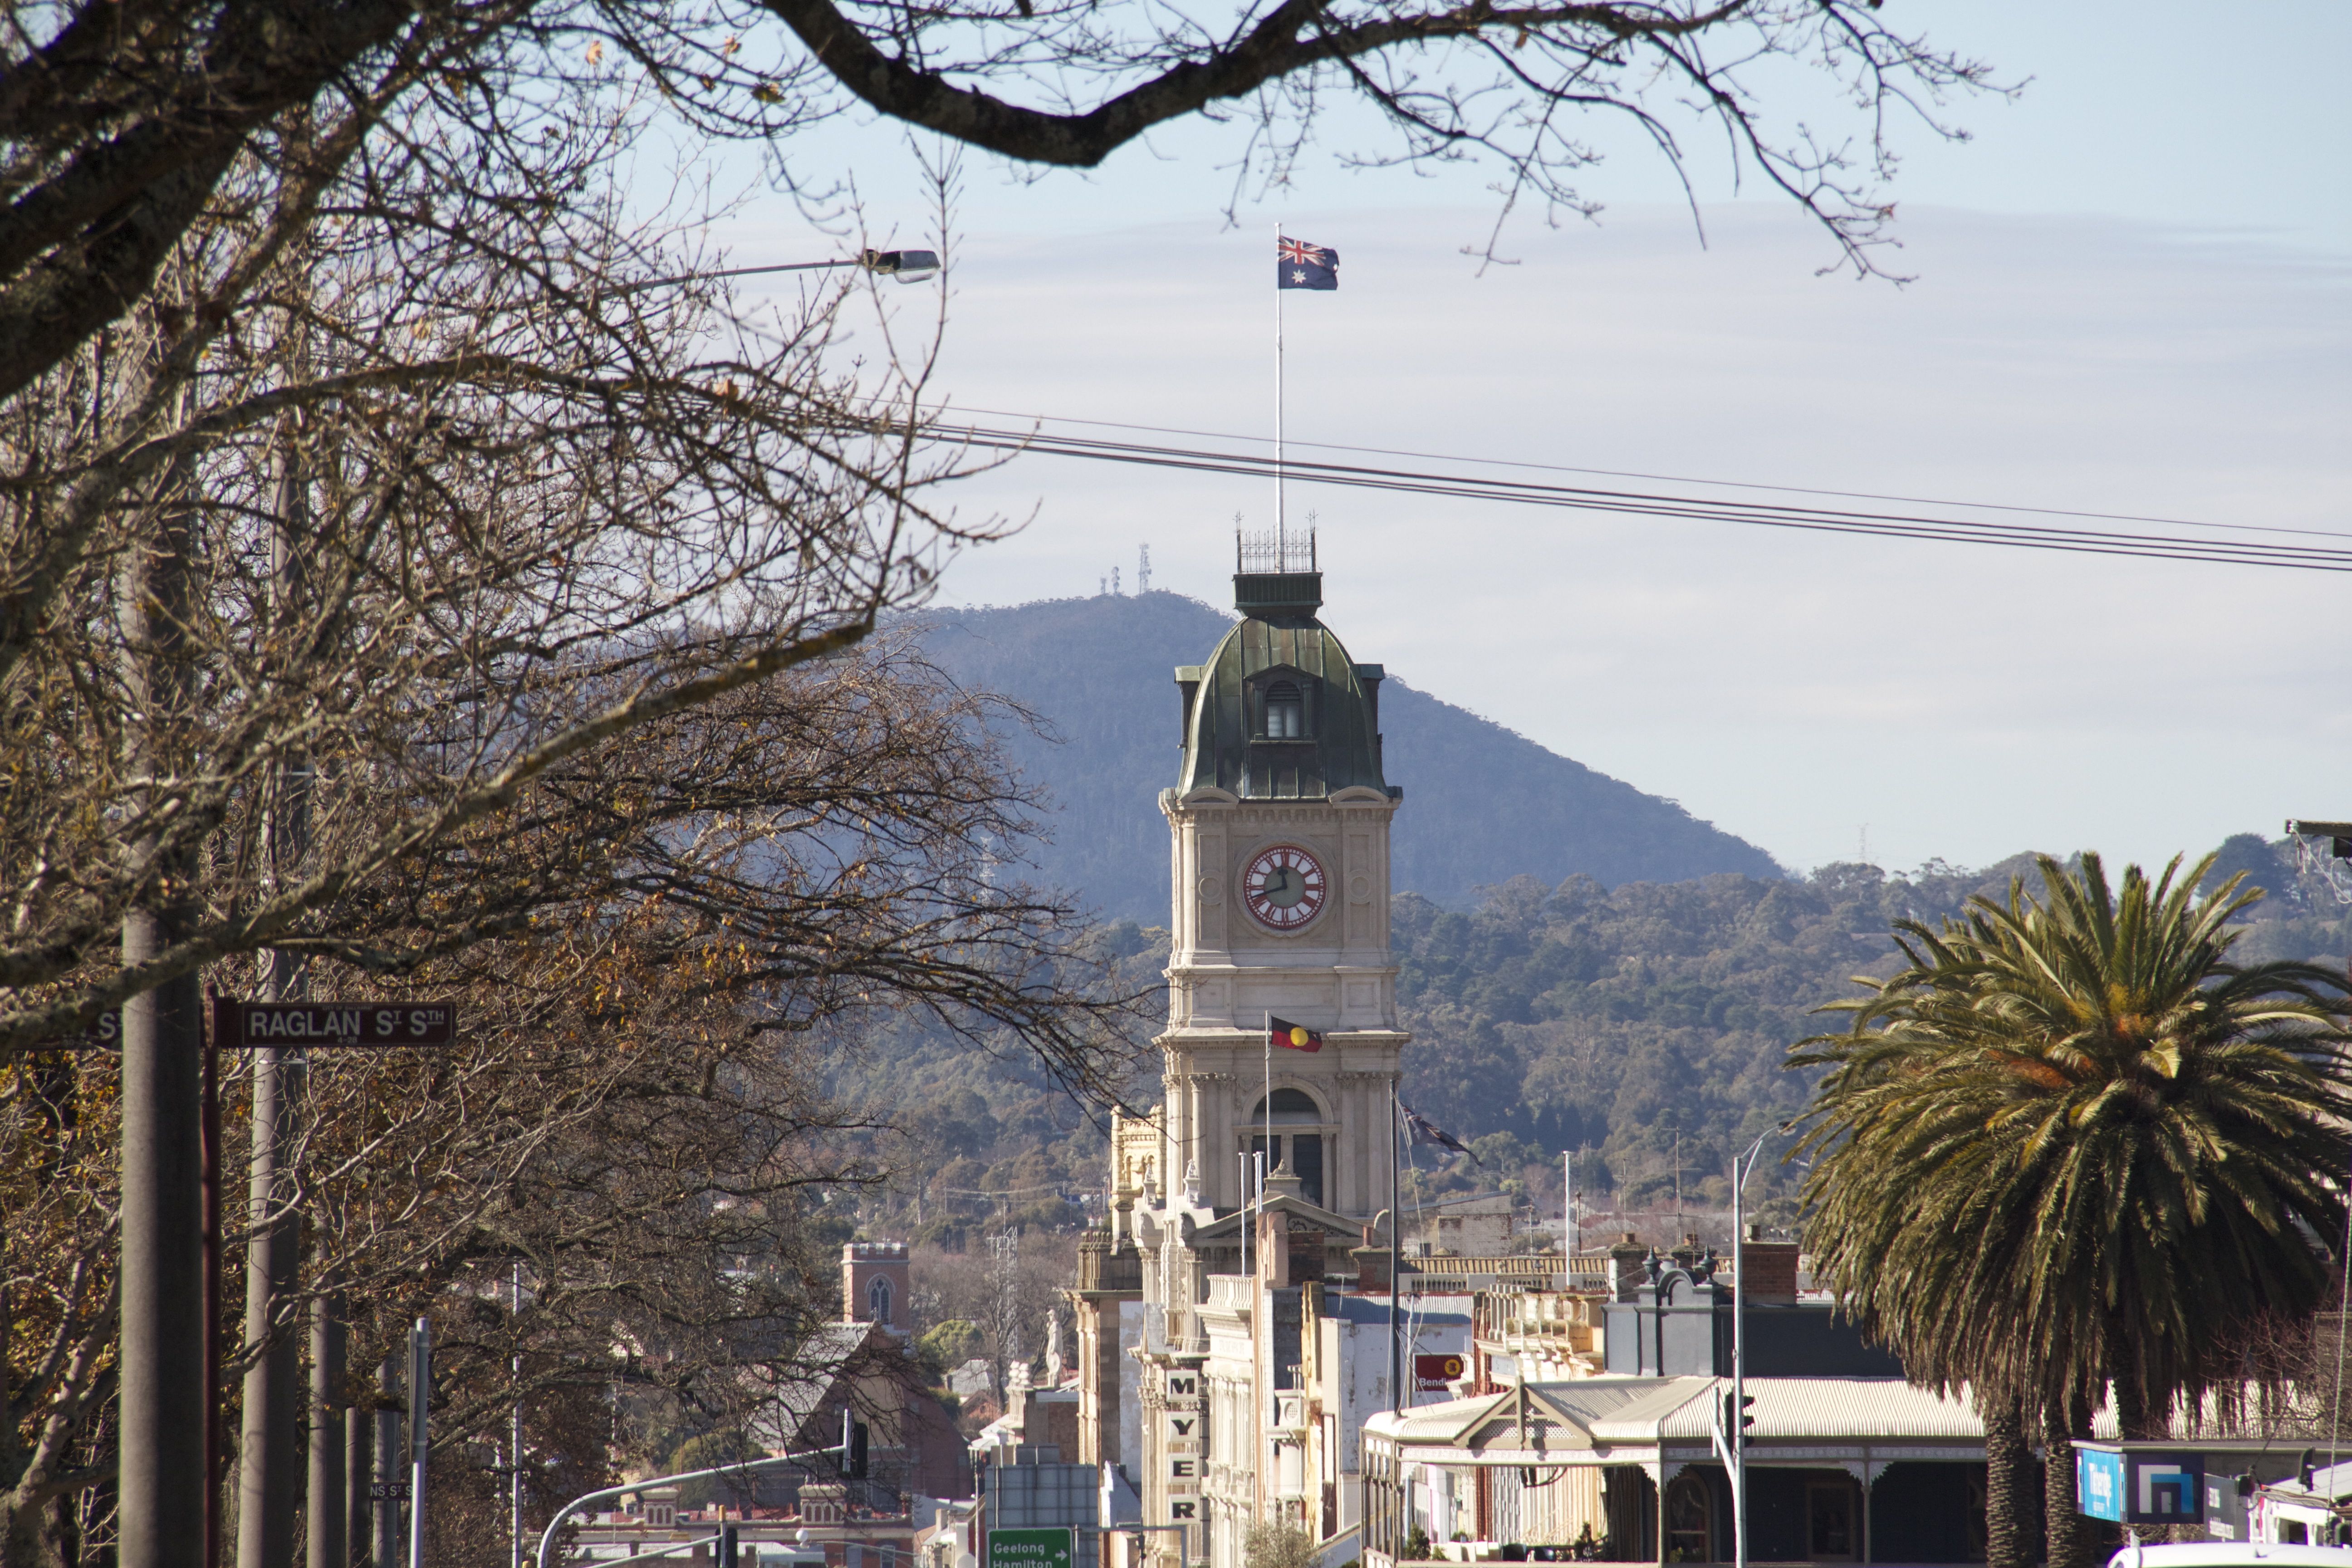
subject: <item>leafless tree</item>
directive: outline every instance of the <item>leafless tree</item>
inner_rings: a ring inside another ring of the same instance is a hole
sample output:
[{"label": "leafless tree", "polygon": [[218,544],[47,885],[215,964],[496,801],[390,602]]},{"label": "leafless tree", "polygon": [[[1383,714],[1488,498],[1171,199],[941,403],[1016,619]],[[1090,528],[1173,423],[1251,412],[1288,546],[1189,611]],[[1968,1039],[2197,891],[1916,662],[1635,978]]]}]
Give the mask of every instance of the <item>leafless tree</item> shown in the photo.
[{"label": "leafless tree", "polygon": [[[438,889],[462,878],[494,886],[540,869],[517,929],[373,975],[320,955],[339,995],[451,997],[468,1021],[459,1047],[428,1053],[312,1052],[286,1156],[285,1213],[310,1216],[306,1288],[280,1300],[270,1333],[296,1336],[312,1294],[330,1289],[354,1300],[352,1364],[373,1365],[420,1312],[440,1325],[436,1453],[494,1447],[518,1402],[540,1430],[526,1468],[536,1517],[593,1479],[604,1451],[580,1447],[576,1401],[617,1387],[660,1393],[707,1426],[742,1426],[810,1376],[799,1347],[837,1311],[837,1267],[806,1223],[824,1192],[880,1181],[866,1121],[829,1103],[818,1085],[826,1058],[855,1045],[860,1017],[919,1012],[990,1048],[1041,1049],[1071,1064],[1074,1083],[1122,1068],[1123,1004],[1088,994],[1083,935],[1066,910],[990,880],[987,847],[1023,829],[1025,804],[989,743],[983,700],[958,690],[888,641],[675,716],[538,781],[520,797],[509,827],[360,888],[353,900],[428,922]],[[26,1540],[8,1563],[56,1562],[73,1501],[106,1474],[114,1431],[100,1422],[111,1394],[115,1058],[98,1052],[24,1054],[0,1105],[5,1261],[19,1331],[47,1348],[13,1388],[8,1505]],[[251,1069],[230,1060],[230,1158],[242,1152]],[[240,988],[257,957],[215,966],[225,987]],[[519,1268],[527,1290],[521,1312],[507,1310],[507,1285]],[[267,1348],[249,1339],[233,1347],[231,1372]]]},{"label": "leafless tree", "polygon": [[[1218,15],[1096,0],[975,0],[917,7],[883,0],[725,0],[691,13],[646,1],[243,0],[199,9],[149,0],[63,0],[15,9],[0,68],[0,132],[9,205],[0,223],[0,398],[12,398],[69,360],[155,288],[246,157],[299,113],[317,121],[316,157],[340,168],[415,100],[427,100],[494,160],[524,157],[545,104],[606,92],[616,77],[653,87],[677,119],[706,134],[763,140],[790,171],[794,133],[854,104],[1028,165],[1091,167],[1153,128],[1201,115],[1245,122],[1239,177],[1286,178],[1321,109],[1339,100],[1370,102],[1389,132],[1355,157],[1443,163],[1482,155],[1501,164],[1506,191],[1574,210],[1588,206],[1574,183],[1615,120],[1680,163],[1679,135],[1711,125],[1759,175],[1817,215],[1860,266],[1885,223],[1889,121],[1909,112],[1936,127],[1948,93],[1987,84],[1987,68],[1889,25],[1875,0],[1450,0],[1359,11],[1325,0],[1273,0]],[[1767,100],[1774,72],[1790,62],[1824,71],[1854,116],[1852,132],[1826,132]],[[37,622],[47,594],[12,584],[12,619]]]},{"label": "leafless tree", "polygon": [[[804,887],[814,913],[770,924],[756,892],[800,869],[772,838],[807,822],[814,843],[864,844],[818,773],[783,803],[669,789],[636,740],[840,656],[928,589],[949,553],[992,534],[929,501],[960,460],[926,441],[929,361],[920,346],[850,362],[836,351],[838,292],[780,320],[754,319],[709,273],[692,205],[655,213],[614,173],[646,126],[761,142],[787,183],[806,182],[795,134],[859,106],[1026,164],[1090,166],[1154,127],[1199,114],[1245,121],[1241,178],[1284,179],[1331,95],[1371,102],[1391,135],[1366,158],[1501,160],[1507,194],[1575,211],[1590,115],[1614,116],[1679,163],[1677,115],[1717,124],[1749,166],[1811,211],[1864,271],[1884,227],[1888,116],[1987,82],[1985,69],[1885,25],[1874,0],[1709,0],[1504,6],[1467,0],[1365,12],[1289,0],[1217,18],[1097,0],[983,0],[921,9],[861,0],[723,0],[695,13],[637,0],[62,0],[11,9],[0,64],[0,1050],[20,1088],[51,1069],[26,1051],[121,1010],[121,1074],[75,1128],[27,1108],[26,1147],[74,1152],[35,1205],[75,1259],[95,1237],[119,1237],[119,1269],[42,1262],[35,1379],[11,1390],[13,1510],[69,1495],[98,1417],[120,1440],[123,1568],[189,1562],[202,1501],[189,1447],[209,1394],[184,1374],[198,1359],[194,1097],[201,980],[309,963],[350,986],[461,982],[483,952],[522,953],[576,910],[614,925],[665,913],[639,933],[785,1036],[851,997],[905,1000],[984,1037],[1022,1037],[1072,1082],[1097,1071],[1068,1015],[1050,902],[967,895],[961,879],[879,911],[861,892],[877,864],[916,865],[956,836],[845,856]],[[1790,59],[1824,69],[1855,106],[1850,138],[1782,127],[1763,85]],[[420,1281],[476,1223],[415,1198],[395,1235]],[[316,1193],[334,1118],[286,1156]],[[390,1268],[376,1251],[327,1247],[357,1288]],[[535,1145],[526,1118],[480,1168],[511,1173]],[[90,1125],[116,1137],[114,1186],[91,1182]],[[778,767],[840,766],[822,745]],[[736,950],[692,924],[739,921]]]}]

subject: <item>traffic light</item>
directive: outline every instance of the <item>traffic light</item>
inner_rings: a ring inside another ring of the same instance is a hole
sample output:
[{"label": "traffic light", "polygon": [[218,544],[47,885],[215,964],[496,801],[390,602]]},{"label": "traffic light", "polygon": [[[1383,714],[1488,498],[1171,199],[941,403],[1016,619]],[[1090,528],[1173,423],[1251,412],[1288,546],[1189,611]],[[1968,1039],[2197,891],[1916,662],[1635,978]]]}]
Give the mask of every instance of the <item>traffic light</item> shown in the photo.
[{"label": "traffic light", "polygon": [[738,1568],[739,1539],[740,1526],[733,1522],[725,1522],[720,1525],[717,1554],[716,1568]]},{"label": "traffic light", "polygon": [[1743,1394],[1737,1395],[1727,1389],[1722,1396],[1723,1429],[1727,1437],[1736,1444],[1743,1446],[1754,1425],[1752,1411],[1756,1396]]},{"label": "traffic light", "polygon": [[863,1423],[856,1422],[849,1409],[842,1412],[842,1434],[838,1455],[840,1470],[845,1479],[862,1479],[866,1478],[868,1467],[868,1430]]}]

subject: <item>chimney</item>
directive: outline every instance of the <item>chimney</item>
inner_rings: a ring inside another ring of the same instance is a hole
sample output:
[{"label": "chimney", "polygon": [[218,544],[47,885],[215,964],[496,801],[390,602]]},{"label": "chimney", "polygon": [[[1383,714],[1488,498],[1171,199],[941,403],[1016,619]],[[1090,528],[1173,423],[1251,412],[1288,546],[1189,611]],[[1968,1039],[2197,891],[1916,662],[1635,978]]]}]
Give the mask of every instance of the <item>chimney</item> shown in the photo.
[{"label": "chimney", "polygon": [[1794,1305],[1798,1295],[1797,1283],[1800,1246],[1795,1243],[1772,1243],[1760,1240],[1761,1226],[1749,1225],[1742,1249],[1742,1262],[1745,1275],[1737,1284],[1751,1304]]},{"label": "chimney", "polygon": [[1640,1241],[1636,1232],[1625,1231],[1609,1249],[1609,1275],[1612,1300],[1622,1302],[1633,1301],[1640,1287],[1647,1281],[1646,1258],[1648,1250]]}]

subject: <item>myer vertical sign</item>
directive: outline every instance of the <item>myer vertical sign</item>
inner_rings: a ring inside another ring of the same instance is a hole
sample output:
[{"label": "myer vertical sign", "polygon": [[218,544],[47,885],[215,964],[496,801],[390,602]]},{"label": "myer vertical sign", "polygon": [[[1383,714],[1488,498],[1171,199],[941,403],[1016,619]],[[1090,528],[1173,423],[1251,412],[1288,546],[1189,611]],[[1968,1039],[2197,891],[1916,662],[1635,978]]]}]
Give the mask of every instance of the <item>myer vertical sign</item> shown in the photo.
[{"label": "myer vertical sign", "polygon": [[215,1042],[223,1048],[287,1046],[307,1047],[446,1046],[455,1041],[455,1005],[448,1003],[365,1003],[243,1002],[222,998],[215,1001]]}]

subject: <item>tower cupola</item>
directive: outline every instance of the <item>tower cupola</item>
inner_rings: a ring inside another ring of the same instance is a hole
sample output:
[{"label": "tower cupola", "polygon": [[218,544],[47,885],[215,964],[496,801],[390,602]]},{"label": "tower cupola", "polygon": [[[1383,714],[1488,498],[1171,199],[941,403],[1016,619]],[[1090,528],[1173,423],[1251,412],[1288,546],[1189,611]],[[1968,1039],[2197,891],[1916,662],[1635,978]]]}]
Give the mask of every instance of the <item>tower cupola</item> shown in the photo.
[{"label": "tower cupola", "polygon": [[1357,664],[1316,615],[1322,603],[1322,584],[1311,532],[1305,540],[1236,534],[1235,607],[1242,616],[1203,665],[1178,667],[1175,677],[1182,699],[1184,753],[1177,786],[1180,795],[1211,786],[1244,800],[1320,800],[1349,788],[1370,788],[1398,796],[1383,779],[1377,700],[1383,667]]}]

